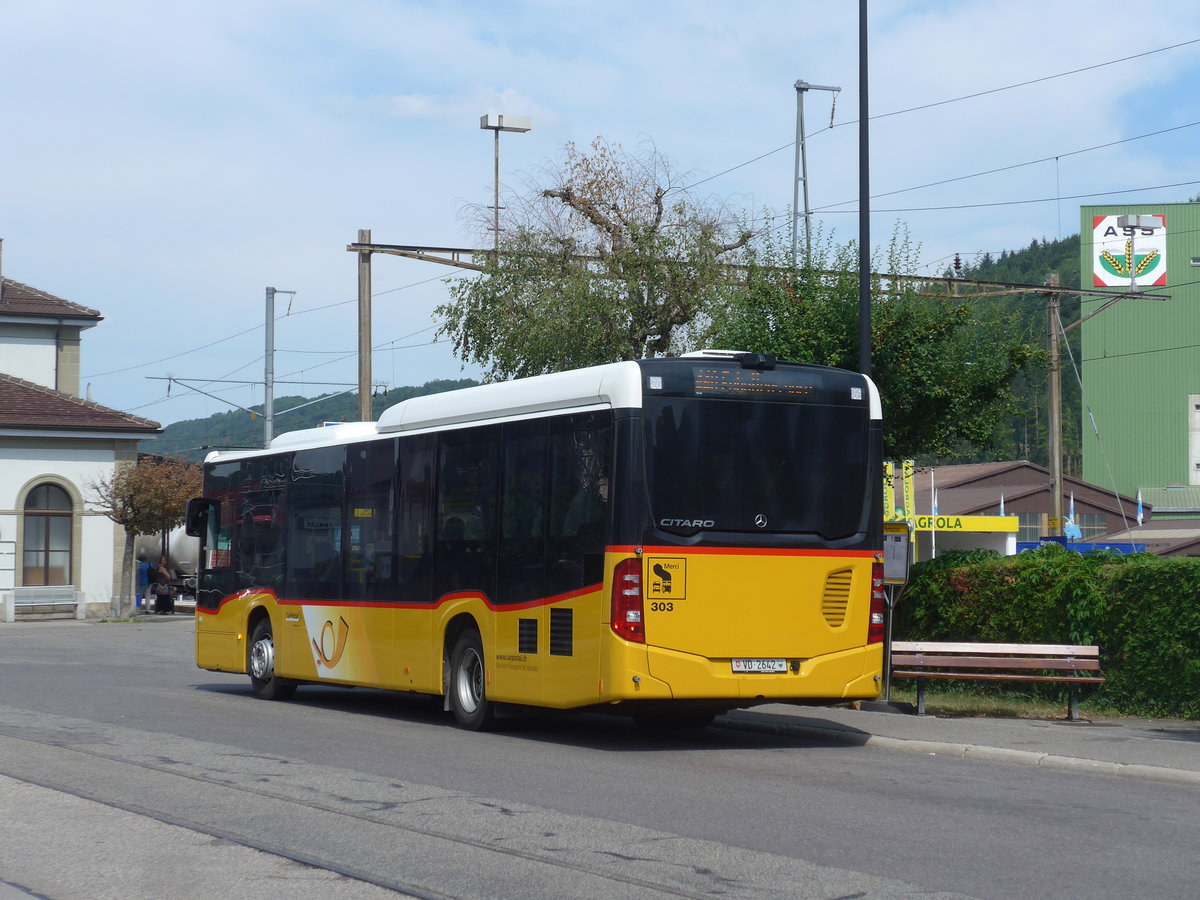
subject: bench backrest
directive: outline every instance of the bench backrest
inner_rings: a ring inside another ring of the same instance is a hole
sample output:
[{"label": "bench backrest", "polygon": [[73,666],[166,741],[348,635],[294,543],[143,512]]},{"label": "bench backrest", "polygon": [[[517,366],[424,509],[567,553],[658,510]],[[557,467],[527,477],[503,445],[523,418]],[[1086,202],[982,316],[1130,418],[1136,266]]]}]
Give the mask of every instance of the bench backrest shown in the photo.
[{"label": "bench backrest", "polygon": [[893,642],[892,647],[891,662],[893,666],[948,667],[953,666],[963,668],[1089,671],[1099,671],[1099,649],[1095,646],[1071,645],[1043,645],[929,642]]},{"label": "bench backrest", "polygon": [[1081,658],[1099,658],[1099,646],[1073,645],[979,643],[918,641],[914,642],[903,642],[897,641],[892,643],[892,652],[913,653],[935,653],[939,654],[958,653],[977,655],[1036,656],[1071,656]]}]

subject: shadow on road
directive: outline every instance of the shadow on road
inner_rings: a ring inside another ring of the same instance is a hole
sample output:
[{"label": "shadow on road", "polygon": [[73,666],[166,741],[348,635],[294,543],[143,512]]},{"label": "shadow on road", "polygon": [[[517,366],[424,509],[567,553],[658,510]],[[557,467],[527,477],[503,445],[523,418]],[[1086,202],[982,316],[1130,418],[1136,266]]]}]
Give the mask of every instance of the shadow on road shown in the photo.
[{"label": "shadow on road", "polygon": [[[487,734],[487,739],[509,739],[619,752],[672,751],[707,749],[773,750],[783,748],[836,747],[850,751],[870,735],[813,715],[783,716],[744,710],[732,711],[709,727],[671,731],[641,729],[628,715],[591,710],[565,712],[534,710],[499,720],[495,729]],[[293,699],[275,706],[325,710],[343,715],[390,719],[407,724],[445,728],[447,735],[478,740],[481,736],[456,729],[449,713],[442,710],[442,698],[373,689],[322,685],[303,685]],[[197,684],[195,689],[258,703],[270,703],[254,697],[248,684],[228,683]],[[847,739],[837,744],[787,731],[787,726],[845,731]]]}]

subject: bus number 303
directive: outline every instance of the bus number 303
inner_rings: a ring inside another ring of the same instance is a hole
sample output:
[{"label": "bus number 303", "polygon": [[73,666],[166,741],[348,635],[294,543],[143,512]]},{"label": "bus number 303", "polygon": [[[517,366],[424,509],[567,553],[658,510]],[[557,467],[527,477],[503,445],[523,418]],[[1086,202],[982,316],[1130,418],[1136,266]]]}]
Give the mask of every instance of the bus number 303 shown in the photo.
[{"label": "bus number 303", "polygon": [[669,601],[657,601],[651,603],[651,611],[662,612],[673,612],[673,602]]}]

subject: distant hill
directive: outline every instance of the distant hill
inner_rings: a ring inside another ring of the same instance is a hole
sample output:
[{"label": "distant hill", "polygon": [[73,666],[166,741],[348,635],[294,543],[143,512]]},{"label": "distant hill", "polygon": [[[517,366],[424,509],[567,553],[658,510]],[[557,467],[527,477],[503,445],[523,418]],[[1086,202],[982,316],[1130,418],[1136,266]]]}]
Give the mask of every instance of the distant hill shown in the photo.
[{"label": "distant hill", "polygon": [[1003,251],[998,258],[987,253],[964,266],[963,278],[1029,284],[1043,284],[1048,274],[1058,274],[1061,287],[1080,288],[1080,236],[1076,234],[1062,239],[1052,241],[1035,239],[1024,249],[1013,251]]},{"label": "distant hill", "polygon": [[[167,426],[157,440],[141,442],[140,452],[181,457],[199,463],[210,450],[232,448],[258,448],[262,446],[263,424],[261,416],[262,407],[252,407],[259,415],[253,416],[242,410],[233,410],[198,419],[184,420]],[[294,396],[276,397],[274,403],[275,418],[274,431],[276,435],[332,422],[358,421],[358,393],[337,395],[320,395],[329,399],[313,404],[313,398]],[[372,417],[376,419],[383,410],[406,399],[474,386],[480,382],[470,379],[430,381],[420,386],[399,387],[374,397],[372,403]],[[292,413],[286,411],[305,404],[312,404]]]},{"label": "distant hill", "polygon": [[[1003,252],[997,257],[985,254],[964,266],[961,274],[947,271],[946,276],[960,275],[965,280],[993,281],[1043,286],[1049,274],[1057,274],[1061,287],[1079,290],[1081,284],[1080,261],[1080,236],[1076,234],[1059,240],[1034,240],[1024,249]],[[991,461],[1007,459],[1026,459],[1048,466],[1047,373],[1043,363],[1014,385],[1020,411],[1010,421],[1010,427],[994,453],[971,461]],[[1078,476],[1081,472],[1080,438],[1081,416],[1080,390],[1064,348],[1062,376],[1064,472]],[[1030,293],[992,300],[1017,319],[1027,342],[1040,348],[1048,348],[1047,302],[1044,294]],[[1061,307],[1062,321],[1068,325],[1079,317],[1079,297],[1063,297]],[[1070,333],[1070,343],[1077,360],[1079,334],[1078,330]]]}]

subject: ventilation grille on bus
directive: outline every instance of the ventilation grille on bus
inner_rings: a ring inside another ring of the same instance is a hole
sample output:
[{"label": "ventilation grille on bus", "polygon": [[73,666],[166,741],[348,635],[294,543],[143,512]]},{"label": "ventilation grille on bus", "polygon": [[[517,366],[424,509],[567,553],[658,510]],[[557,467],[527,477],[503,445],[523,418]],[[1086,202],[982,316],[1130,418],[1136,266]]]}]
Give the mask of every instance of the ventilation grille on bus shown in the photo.
[{"label": "ventilation grille on bus", "polygon": [[844,624],[848,607],[852,580],[852,570],[846,569],[830,573],[827,577],[821,605],[822,614],[830,627],[837,628]]},{"label": "ventilation grille on bus", "polygon": [[538,643],[538,623],[536,619],[523,619],[518,619],[518,652],[525,654],[536,654]]},{"label": "ventilation grille on bus", "polygon": [[550,608],[550,642],[549,651],[551,655],[566,656],[573,656],[573,610],[569,608]]}]

